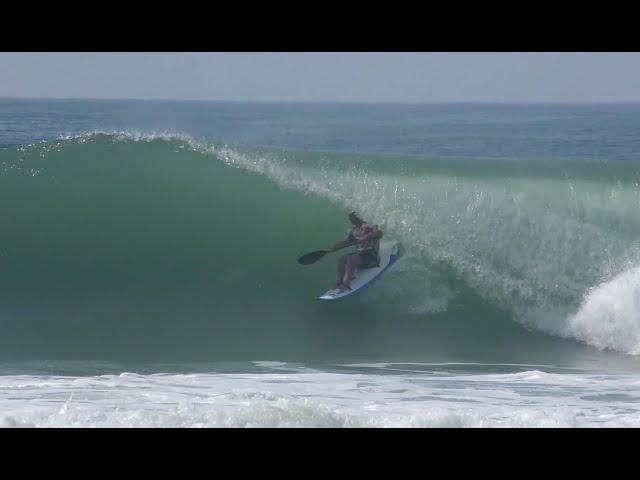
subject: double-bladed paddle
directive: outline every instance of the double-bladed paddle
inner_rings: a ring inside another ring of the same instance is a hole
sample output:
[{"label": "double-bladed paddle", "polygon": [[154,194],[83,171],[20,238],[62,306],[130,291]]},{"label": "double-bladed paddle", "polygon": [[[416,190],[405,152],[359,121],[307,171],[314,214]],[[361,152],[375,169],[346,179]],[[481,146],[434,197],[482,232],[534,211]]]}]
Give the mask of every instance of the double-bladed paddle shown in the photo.
[{"label": "double-bladed paddle", "polygon": [[331,251],[327,250],[319,250],[312,252],[308,253],[298,258],[298,262],[303,265],[308,265],[314,263],[320,259],[325,255]]}]

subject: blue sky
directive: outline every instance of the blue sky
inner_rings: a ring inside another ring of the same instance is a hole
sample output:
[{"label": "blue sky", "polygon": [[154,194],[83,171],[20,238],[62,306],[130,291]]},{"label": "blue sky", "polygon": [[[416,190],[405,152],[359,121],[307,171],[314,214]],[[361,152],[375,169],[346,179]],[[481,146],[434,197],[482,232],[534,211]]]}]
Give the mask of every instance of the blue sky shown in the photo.
[{"label": "blue sky", "polygon": [[640,53],[311,53],[85,53],[6,53],[0,53],[0,97],[91,98],[115,98],[262,101],[448,102],[640,102]]}]

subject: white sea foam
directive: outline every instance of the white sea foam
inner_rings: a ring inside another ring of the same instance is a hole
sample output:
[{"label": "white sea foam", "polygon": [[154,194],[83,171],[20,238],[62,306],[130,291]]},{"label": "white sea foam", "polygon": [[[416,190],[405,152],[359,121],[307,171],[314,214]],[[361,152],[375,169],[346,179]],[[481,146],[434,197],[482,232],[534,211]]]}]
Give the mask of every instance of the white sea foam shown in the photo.
[{"label": "white sea foam", "polygon": [[611,280],[591,289],[585,294],[583,302],[578,311],[566,321],[565,334],[602,349],[608,348],[634,355],[640,355],[640,267],[636,267],[622,273]]},{"label": "white sea foam", "polygon": [[609,427],[640,427],[640,375],[620,375],[552,374],[534,370],[515,374],[474,375],[418,374],[389,375],[322,373],[201,374],[111,375],[88,377],[58,377],[8,376],[0,377],[0,426],[7,427]]}]

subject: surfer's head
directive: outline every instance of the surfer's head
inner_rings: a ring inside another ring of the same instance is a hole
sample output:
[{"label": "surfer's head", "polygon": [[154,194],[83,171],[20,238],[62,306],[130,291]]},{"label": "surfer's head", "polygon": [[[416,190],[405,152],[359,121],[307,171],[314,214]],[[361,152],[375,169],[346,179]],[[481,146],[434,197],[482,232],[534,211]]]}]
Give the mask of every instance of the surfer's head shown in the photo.
[{"label": "surfer's head", "polygon": [[363,221],[361,217],[354,211],[353,211],[349,213],[349,216],[348,216],[351,223],[357,226],[363,223]]}]

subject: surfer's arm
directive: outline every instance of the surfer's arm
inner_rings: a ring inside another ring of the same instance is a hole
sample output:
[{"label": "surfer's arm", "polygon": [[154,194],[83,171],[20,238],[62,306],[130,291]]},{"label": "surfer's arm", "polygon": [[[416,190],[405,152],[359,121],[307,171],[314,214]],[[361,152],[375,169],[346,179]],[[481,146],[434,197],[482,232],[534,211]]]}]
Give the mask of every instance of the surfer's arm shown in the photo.
[{"label": "surfer's arm", "polygon": [[330,251],[334,252],[334,251],[354,245],[357,243],[354,239],[349,238],[337,243],[331,247]]},{"label": "surfer's arm", "polygon": [[351,230],[350,229],[347,233],[346,237],[341,241],[332,246],[330,251],[333,252],[340,249],[355,245],[358,243],[356,239]]}]

